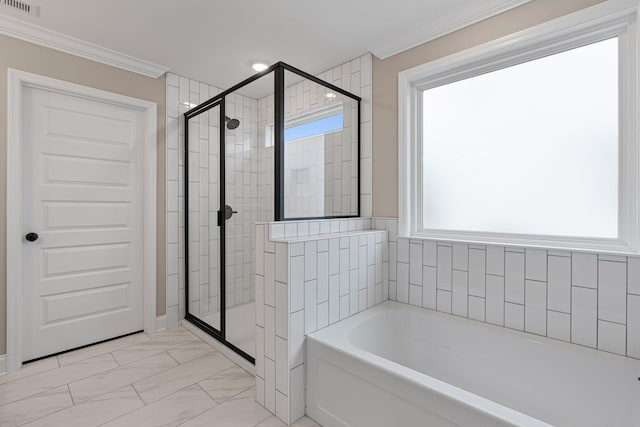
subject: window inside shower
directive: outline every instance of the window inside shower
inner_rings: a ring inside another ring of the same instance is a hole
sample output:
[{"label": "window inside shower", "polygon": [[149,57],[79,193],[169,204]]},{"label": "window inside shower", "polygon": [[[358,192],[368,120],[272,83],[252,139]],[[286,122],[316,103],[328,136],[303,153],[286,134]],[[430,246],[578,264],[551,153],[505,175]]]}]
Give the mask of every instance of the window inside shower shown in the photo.
[{"label": "window inside shower", "polygon": [[187,319],[253,363],[255,354],[255,223],[304,218],[348,217],[358,216],[359,128],[359,97],[282,63],[278,63],[266,71],[250,78],[185,113],[185,172],[184,187],[186,211],[185,225],[185,271],[188,285],[186,291]]}]

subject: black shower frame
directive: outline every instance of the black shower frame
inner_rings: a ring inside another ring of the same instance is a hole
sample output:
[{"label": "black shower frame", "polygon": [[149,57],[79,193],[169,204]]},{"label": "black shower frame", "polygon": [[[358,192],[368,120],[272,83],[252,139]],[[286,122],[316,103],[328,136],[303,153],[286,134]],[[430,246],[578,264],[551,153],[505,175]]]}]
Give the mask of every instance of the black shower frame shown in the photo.
[{"label": "black shower frame", "polygon": [[[220,243],[220,330],[216,329],[189,312],[189,223],[188,207],[189,203],[189,158],[188,154],[189,128],[189,120],[218,106],[220,118],[225,118],[225,98],[245,86],[273,72],[274,76],[274,144],[275,194],[274,221],[295,221],[321,219],[338,219],[355,218],[360,216],[361,166],[360,162],[361,144],[361,98],[341,88],[280,61],[261,72],[253,75],[230,88],[194,107],[184,113],[184,209],[184,228],[185,296],[186,312],[184,318],[254,365],[256,359],[226,340],[226,262],[225,243],[226,221],[224,216],[226,175],[225,162],[226,158],[225,131],[224,121],[220,121],[219,154],[219,186],[220,208],[217,215]],[[285,115],[284,103],[285,99],[285,71],[288,71],[354,100],[357,102],[357,168],[358,172],[357,193],[357,215],[309,217],[284,218],[284,159]]]}]

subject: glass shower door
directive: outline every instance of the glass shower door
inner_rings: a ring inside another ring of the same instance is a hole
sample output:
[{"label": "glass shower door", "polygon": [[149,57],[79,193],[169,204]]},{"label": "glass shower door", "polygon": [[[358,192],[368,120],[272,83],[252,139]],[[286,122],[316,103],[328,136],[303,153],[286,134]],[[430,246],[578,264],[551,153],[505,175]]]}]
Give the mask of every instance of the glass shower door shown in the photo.
[{"label": "glass shower door", "polygon": [[225,174],[224,191],[226,215],[225,228],[225,340],[251,357],[255,357],[255,302],[254,298],[255,250],[255,226],[258,211],[257,176],[258,147],[257,122],[257,102],[254,98],[238,93],[232,93],[224,97],[225,127]]},{"label": "glass shower door", "polygon": [[223,331],[220,259],[221,255],[221,238],[223,233],[218,220],[218,212],[220,208],[220,124],[221,106],[219,102],[206,112],[189,119],[186,138],[187,146],[184,162],[187,172],[187,187],[185,193],[188,214],[185,218],[188,242],[185,246],[188,272],[187,299],[187,311],[215,335],[222,337]]}]

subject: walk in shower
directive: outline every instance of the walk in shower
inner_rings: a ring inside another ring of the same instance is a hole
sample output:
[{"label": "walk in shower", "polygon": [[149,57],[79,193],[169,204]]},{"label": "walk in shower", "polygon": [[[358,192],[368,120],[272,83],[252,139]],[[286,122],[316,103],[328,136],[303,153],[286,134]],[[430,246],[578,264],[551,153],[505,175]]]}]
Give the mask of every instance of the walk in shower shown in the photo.
[{"label": "walk in shower", "polygon": [[308,219],[359,217],[360,98],[334,85],[280,62],[185,112],[184,172],[185,234],[186,319],[205,331],[249,361],[255,362],[255,224],[261,222]]}]

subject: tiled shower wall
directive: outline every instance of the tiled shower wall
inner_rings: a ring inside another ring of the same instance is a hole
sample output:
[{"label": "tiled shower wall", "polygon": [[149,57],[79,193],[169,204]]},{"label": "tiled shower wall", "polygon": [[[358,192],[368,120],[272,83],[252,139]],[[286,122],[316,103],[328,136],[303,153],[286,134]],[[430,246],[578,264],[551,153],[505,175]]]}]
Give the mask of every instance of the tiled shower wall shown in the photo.
[{"label": "tiled shower wall", "polygon": [[387,231],[371,231],[371,218],[336,220],[258,224],[257,229],[256,310],[256,400],[288,424],[304,415],[305,403],[304,336],[380,303],[388,298],[388,248]]},{"label": "tiled shower wall", "polygon": [[481,245],[417,239],[397,238],[397,219],[374,219],[374,228],[389,231],[389,299],[421,307],[527,332],[635,358],[640,358],[640,258],[600,254],[490,245]]},{"label": "tiled shower wall", "polygon": [[[250,98],[231,94],[227,99],[226,114],[241,121],[237,130],[227,132],[227,194],[231,196],[229,202],[239,213],[227,225],[227,275],[236,279],[228,282],[227,295],[227,307],[253,300],[254,284],[252,279],[255,267],[252,257],[255,240],[251,232],[257,218],[257,136],[257,101]],[[191,121],[190,136],[196,135],[201,144],[190,141],[190,176],[199,177],[198,182],[190,182],[192,193],[201,197],[191,197],[189,242],[190,264],[189,284],[192,311],[196,314],[210,312],[217,306],[217,282],[211,281],[209,277],[218,277],[218,255],[213,253],[218,248],[217,233],[209,224],[215,224],[218,193],[217,169],[208,167],[212,165],[217,167],[218,123],[211,111]],[[184,119],[183,114],[190,108],[218,94],[220,89],[188,78],[169,73],[167,77],[167,288],[167,327],[176,327],[185,314],[184,229]]]},{"label": "tiled shower wall", "polygon": [[[321,73],[317,77],[361,97],[360,184],[360,205],[362,217],[370,217],[372,209],[371,189],[372,141],[372,105],[372,54],[367,54]],[[327,135],[325,139],[325,215],[349,215],[356,211],[357,178],[357,146],[352,141],[357,141],[357,129],[347,125],[342,131]],[[273,221],[273,204],[265,202],[273,199],[273,147],[265,147],[265,128],[273,118],[273,94],[258,100],[260,147],[260,162],[265,164],[265,168],[260,168],[260,185],[265,187],[258,191],[265,201],[260,205],[265,209],[260,213],[260,221]],[[306,80],[285,88],[285,119],[302,116],[306,113],[321,109],[340,101],[341,94],[334,98],[326,98],[328,89]],[[350,108],[352,102],[349,98],[344,98],[345,125],[350,123],[349,117],[357,113]],[[306,207],[300,207],[298,216],[303,217]],[[287,78],[292,73],[286,73]]]}]

